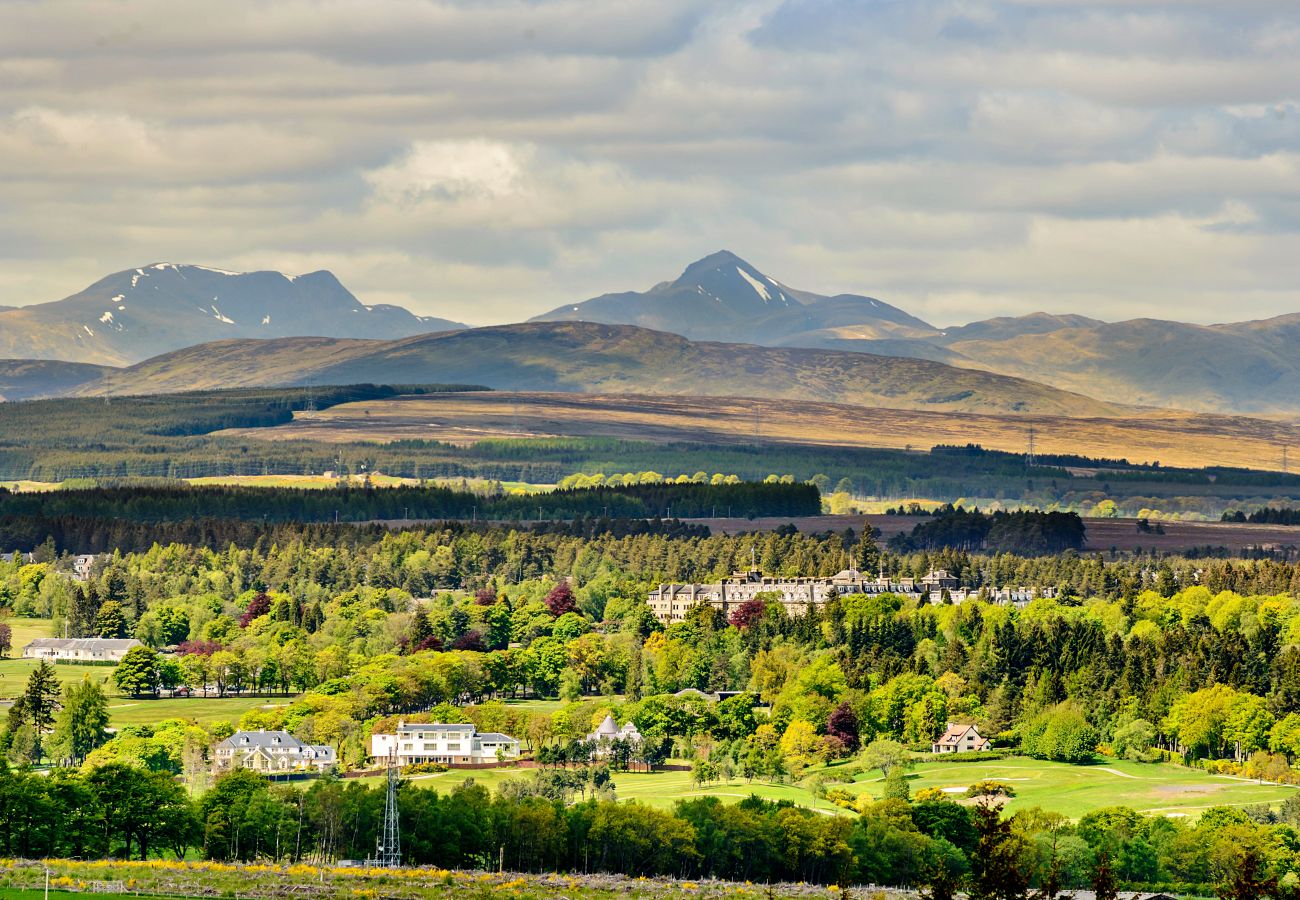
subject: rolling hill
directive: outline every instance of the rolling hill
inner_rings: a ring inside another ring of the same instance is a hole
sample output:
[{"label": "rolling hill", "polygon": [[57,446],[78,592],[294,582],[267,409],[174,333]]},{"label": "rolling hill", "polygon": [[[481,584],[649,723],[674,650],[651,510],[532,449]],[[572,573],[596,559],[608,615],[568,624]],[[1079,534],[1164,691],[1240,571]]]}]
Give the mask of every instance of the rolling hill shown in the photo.
[{"label": "rolling hill", "polygon": [[1029,426],[1034,428],[1039,452],[1111,457],[1176,466],[1219,465],[1276,469],[1278,444],[1289,430],[1283,423],[1238,417],[1158,411],[1136,418],[988,414],[934,410],[870,408],[811,400],[797,403],[721,396],[639,396],[635,394],[514,393],[502,391],[390,397],[343,404],[294,418],[293,422],[275,427],[236,429],[225,433],[258,440],[303,440],[328,443],[383,442],[428,438],[466,444],[493,437],[612,437],[644,441],[851,447],[928,448],[937,444],[963,444],[976,440],[987,448],[1023,453]]},{"label": "rolling hill", "polygon": [[287,384],[418,383],[471,383],[509,390],[736,396],[850,403],[862,406],[972,412],[1085,416],[1117,415],[1134,412],[1112,404],[1015,378],[923,360],[838,351],[689,341],[681,336],[632,326],[568,322],[547,322],[456,331],[387,341],[293,338],[215,342],[166,354],[111,374],[111,384],[84,384],[76,393],[162,393],[196,389]]},{"label": "rolling hill", "polygon": [[86,384],[101,384],[106,376],[117,370],[108,367],[91,364],[49,360],[0,360],[0,401],[16,401],[61,396],[72,392]]},{"label": "rolling hill", "polygon": [[943,347],[957,354],[952,363],[1010,374],[1127,403],[1246,414],[1299,414],[1300,406],[1300,314],[1258,322],[1205,326],[1149,319],[1112,323],[1090,321],[1044,331],[1025,330],[1020,333],[980,332],[976,325],[954,330],[943,338]]},{"label": "rolling hill", "polygon": [[363,304],[326,270],[292,277],[271,271],[236,273],[201,266],[160,263],[111,274],[76,294],[59,301],[11,309],[0,309],[0,358],[47,359],[114,365],[131,364],[172,350],[226,338],[266,338],[309,335],[387,339],[465,327],[449,320],[417,316],[398,306]]}]

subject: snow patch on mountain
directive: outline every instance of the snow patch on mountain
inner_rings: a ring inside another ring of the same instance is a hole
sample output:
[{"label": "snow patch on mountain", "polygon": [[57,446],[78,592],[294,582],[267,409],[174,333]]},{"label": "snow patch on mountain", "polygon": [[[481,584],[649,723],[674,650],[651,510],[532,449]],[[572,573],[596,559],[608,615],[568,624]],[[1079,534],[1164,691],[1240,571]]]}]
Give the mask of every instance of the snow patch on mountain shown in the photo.
[{"label": "snow patch on mountain", "polygon": [[736,271],[747,281],[759,296],[763,299],[765,303],[770,302],[772,298],[766,286],[750,275],[740,267],[736,267]]}]

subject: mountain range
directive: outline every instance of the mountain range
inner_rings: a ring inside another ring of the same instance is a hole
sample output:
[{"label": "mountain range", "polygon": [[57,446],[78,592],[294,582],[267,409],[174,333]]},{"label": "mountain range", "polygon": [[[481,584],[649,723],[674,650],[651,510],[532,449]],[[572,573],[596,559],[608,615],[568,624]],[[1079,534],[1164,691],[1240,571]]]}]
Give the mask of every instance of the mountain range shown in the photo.
[{"label": "mountain range", "polygon": [[171,350],[229,338],[268,338],[308,335],[340,337],[385,338],[463,328],[461,324],[438,318],[418,316],[396,305],[364,305],[326,270],[291,277],[271,271],[236,273],[202,266],[159,263],[115,273],[62,300],[17,308],[0,308],[0,358],[61,360],[108,365],[129,365]]},{"label": "mountain range", "polygon": [[[238,383],[287,383],[295,378],[421,381],[467,380],[523,389],[619,390],[720,393],[796,397],[816,383],[844,398],[856,392],[842,381],[852,372],[868,372],[873,380],[855,393],[915,404],[942,402],[1015,411],[1016,399],[1002,392],[1018,384],[1026,407],[1091,409],[1085,398],[1105,398],[1106,403],[1258,415],[1300,416],[1300,314],[1235,324],[1203,325],[1147,319],[1110,323],[1080,315],[1035,314],[989,319],[943,329],[869,295],[816,293],[780,283],[730,251],[720,251],[687,266],[680,276],[642,291],[612,293],[559,307],[522,325],[473,330],[447,319],[416,315],[398,306],[363,304],[326,270],[293,277],[274,272],[233,273],[201,266],[160,263],[116,273],[61,301],[0,310],[0,360],[0,396],[11,400],[79,391],[198,387],[212,381],[195,360],[240,358],[247,371],[226,373]],[[632,331],[543,328],[560,323],[634,327]],[[452,348],[488,356],[448,364],[442,355]],[[1020,381],[984,380],[973,371],[1011,376]],[[67,360],[78,366],[34,365],[31,360]],[[678,371],[660,367],[660,358],[677,359]],[[460,341],[444,340],[443,332],[465,332]],[[95,366],[131,367],[122,372],[100,371]],[[856,360],[836,354],[847,352],[871,357]],[[562,343],[570,361],[555,356]],[[936,370],[918,362],[947,364]],[[673,343],[672,334],[694,343]]]},{"label": "mountain range", "polygon": [[1109,323],[1079,315],[1036,314],[989,319],[951,328],[939,328],[873,297],[849,294],[828,296],[793,288],[765,275],[731,252],[721,251],[692,264],[674,281],[661,283],[644,292],[609,294],[552,310],[533,321],[578,321],[633,324],[669,331],[697,340],[738,340],[773,346],[833,349],[930,360],[1012,375],[1120,403],[1175,407],[1198,411],[1294,415],[1300,411],[1300,313],[1259,321],[1207,326],[1150,319]]}]

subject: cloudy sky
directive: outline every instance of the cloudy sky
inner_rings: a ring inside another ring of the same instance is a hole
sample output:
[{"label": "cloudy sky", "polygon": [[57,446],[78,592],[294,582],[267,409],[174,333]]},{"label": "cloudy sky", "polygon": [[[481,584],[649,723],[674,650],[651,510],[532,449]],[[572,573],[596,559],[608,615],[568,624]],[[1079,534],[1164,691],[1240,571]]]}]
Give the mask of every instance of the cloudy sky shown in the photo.
[{"label": "cloudy sky", "polygon": [[0,305],[62,298],[109,272],[165,259],[234,269],[333,270],[359,297],[480,324],[511,321],[606,291],[645,288],[715,249],[729,248],[784,282],[811,290],[869,292],[941,325],[1036,310],[1223,321],[1300,311],[1300,11],[1294,0],[765,0],[532,0],[177,3],[173,0],[0,2]]}]

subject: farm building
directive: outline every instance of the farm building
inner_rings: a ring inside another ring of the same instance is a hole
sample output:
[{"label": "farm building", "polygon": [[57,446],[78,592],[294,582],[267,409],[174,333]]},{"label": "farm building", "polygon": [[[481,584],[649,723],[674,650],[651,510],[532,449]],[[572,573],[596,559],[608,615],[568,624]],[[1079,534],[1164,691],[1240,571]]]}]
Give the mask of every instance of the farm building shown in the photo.
[{"label": "farm building", "polygon": [[23,658],[80,663],[99,662],[118,663],[132,647],[142,646],[139,641],[131,639],[77,638],[36,638],[23,649]]}]

